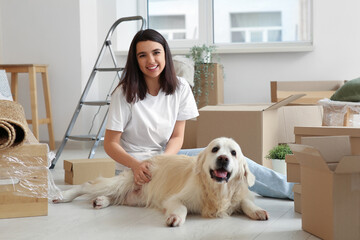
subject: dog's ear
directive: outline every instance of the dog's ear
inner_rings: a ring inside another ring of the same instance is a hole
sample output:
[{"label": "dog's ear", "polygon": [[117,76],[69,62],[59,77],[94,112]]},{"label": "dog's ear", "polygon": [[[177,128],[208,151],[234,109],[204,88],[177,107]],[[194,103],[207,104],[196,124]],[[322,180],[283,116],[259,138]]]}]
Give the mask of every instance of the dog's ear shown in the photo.
[{"label": "dog's ear", "polygon": [[253,186],[255,183],[255,179],[256,179],[254,175],[251,172],[248,166],[247,161],[244,157],[243,159],[243,164],[244,172],[244,176],[246,179],[247,183],[249,187]]},{"label": "dog's ear", "polygon": [[206,156],[206,148],[202,150],[198,155],[196,160],[197,162],[196,161],[196,166],[195,170],[196,174],[200,173],[202,171],[202,167],[204,163]]}]

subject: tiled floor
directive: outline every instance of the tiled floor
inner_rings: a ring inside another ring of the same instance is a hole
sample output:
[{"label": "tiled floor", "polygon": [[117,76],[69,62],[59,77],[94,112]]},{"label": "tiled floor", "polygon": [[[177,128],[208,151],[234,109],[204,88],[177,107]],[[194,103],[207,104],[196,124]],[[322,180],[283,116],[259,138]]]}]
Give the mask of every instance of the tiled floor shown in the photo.
[{"label": "tiled floor", "polygon": [[[232,239],[267,239],[286,240],[319,239],[301,229],[301,215],[294,212],[292,201],[266,198],[258,196],[255,200],[257,204],[269,212],[271,218],[267,221],[253,221],[242,215],[229,217],[221,219],[206,219],[196,215],[189,215],[184,225],[178,228],[169,228],[165,226],[165,220],[163,215],[159,210],[121,206],[113,206],[99,210],[94,210],[89,202],[80,198],[70,203],[58,204],[49,203],[48,216],[7,219],[0,219],[0,240],[15,240],[20,239],[33,240],[54,240],[59,239],[63,240],[82,239],[90,240],[103,239],[145,239],[149,240],[154,239],[158,240],[167,239],[182,239],[186,240],[195,239],[217,240]],[[56,166],[51,172],[56,185],[62,190],[72,187],[64,183],[63,159],[70,159],[87,158],[88,149],[69,149],[65,148]],[[94,157],[102,157],[107,156],[100,147]]]}]

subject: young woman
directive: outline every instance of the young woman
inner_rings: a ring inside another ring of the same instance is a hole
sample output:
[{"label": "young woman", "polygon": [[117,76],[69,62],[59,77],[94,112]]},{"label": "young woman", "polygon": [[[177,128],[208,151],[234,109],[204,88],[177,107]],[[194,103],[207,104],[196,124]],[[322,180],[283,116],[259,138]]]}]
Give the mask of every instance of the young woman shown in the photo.
[{"label": "young woman", "polygon": [[163,36],[154,30],[148,29],[137,33],[131,43],[127,61],[121,82],[112,95],[105,135],[104,147],[107,154],[117,162],[117,169],[121,170],[125,166],[131,168],[134,174],[135,183],[140,185],[150,181],[151,177],[146,164],[141,161],[157,154],[177,154],[181,148],[183,141],[185,126],[185,121],[198,116],[197,107],[190,86],[184,79],[176,77],[171,54],[167,43]]},{"label": "young woman", "polygon": [[[125,68],[122,76],[122,80],[114,91],[112,95],[105,135],[104,146],[106,153],[117,162],[117,170],[121,170],[127,167],[133,171],[135,184],[141,185],[150,181],[151,177],[147,164],[143,160],[158,154],[178,154],[197,155],[202,149],[180,150],[183,142],[186,120],[199,116],[197,108],[190,86],[184,79],[176,77],[169,47],[164,37],[155,30],[148,29],[139,31],[134,37],[131,43]],[[293,198],[292,185],[286,182],[286,177],[247,159],[250,169],[256,177],[256,184],[250,189],[264,196],[284,198]]]}]

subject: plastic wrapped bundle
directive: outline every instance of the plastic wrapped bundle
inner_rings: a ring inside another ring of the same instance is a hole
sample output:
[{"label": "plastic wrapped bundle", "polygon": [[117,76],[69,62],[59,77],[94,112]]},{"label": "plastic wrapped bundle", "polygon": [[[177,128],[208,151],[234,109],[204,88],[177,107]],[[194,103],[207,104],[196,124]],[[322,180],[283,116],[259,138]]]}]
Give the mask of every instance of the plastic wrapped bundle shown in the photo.
[{"label": "plastic wrapped bundle", "polygon": [[356,127],[360,127],[360,102],[349,102],[337,101],[333,101],[329,99],[323,99],[319,101],[319,104],[323,106],[323,126],[341,126]]},{"label": "plastic wrapped bundle", "polygon": [[48,144],[23,144],[22,146],[0,150],[0,218],[22,217],[47,215],[49,199],[58,198],[62,197],[60,191],[56,186],[49,168],[53,153],[48,151]]}]

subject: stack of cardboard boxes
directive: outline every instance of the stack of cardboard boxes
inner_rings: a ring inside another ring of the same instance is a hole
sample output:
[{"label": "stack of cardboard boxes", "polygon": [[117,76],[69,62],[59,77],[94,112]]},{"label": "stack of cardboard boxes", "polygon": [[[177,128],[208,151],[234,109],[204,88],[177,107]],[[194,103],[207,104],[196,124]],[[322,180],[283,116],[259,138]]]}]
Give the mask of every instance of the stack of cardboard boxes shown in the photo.
[{"label": "stack of cardboard boxes", "polygon": [[[296,125],[293,130],[296,144],[290,144],[294,154],[286,156],[287,172],[287,181],[296,183],[293,189],[294,193],[294,210],[302,214],[302,228],[307,231],[323,239],[360,239],[360,138],[359,119],[358,103],[332,102],[324,96],[317,103],[323,107],[322,127],[317,124],[304,126]],[[328,90],[333,92],[336,88]]]},{"label": "stack of cardboard boxes", "polygon": [[[297,139],[301,139],[301,144],[291,144],[290,146],[297,161],[300,165],[301,195],[302,228],[307,231],[323,239],[360,239],[360,182],[359,129],[318,127],[316,128],[295,128],[296,135]],[[348,134],[353,130],[355,134]],[[288,166],[293,163],[289,162]],[[294,175],[298,176],[299,172]]]},{"label": "stack of cardboard boxes", "polygon": [[[264,166],[272,167],[265,157],[270,149],[280,143],[289,143],[293,148],[294,155],[286,155],[287,173],[287,181],[296,183],[294,187],[294,208],[296,212],[302,213],[302,228],[307,231],[321,238],[328,239],[360,239],[360,157],[355,155],[360,155],[360,129],[348,126],[344,127],[323,126],[323,109],[321,105],[314,104],[310,105],[289,105],[297,97],[273,104],[244,104],[228,105],[220,103],[203,107],[199,109],[200,116],[194,121],[187,121],[185,141],[184,148],[205,147],[212,139],[222,136],[232,137],[238,142],[246,156]],[[303,147],[304,143],[316,147]],[[328,160],[329,156],[333,160]],[[333,136],[342,136],[337,138]]]},{"label": "stack of cardboard boxes", "polygon": [[[304,140],[302,139],[307,139],[307,137],[336,136],[350,136],[351,155],[360,155],[360,128],[348,127],[324,126],[310,126],[308,127],[294,127],[295,143],[298,144],[304,144]],[[301,168],[299,160],[297,159],[295,155],[287,155],[285,159],[287,166],[287,181],[297,183],[294,188],[294,208],[297,213],[302,213],[301,202],[302,187],[301,185]],[[329,152],[332,152],[334,150],[328,145]],[[310,140],[305,140],[305,143]]]}]

